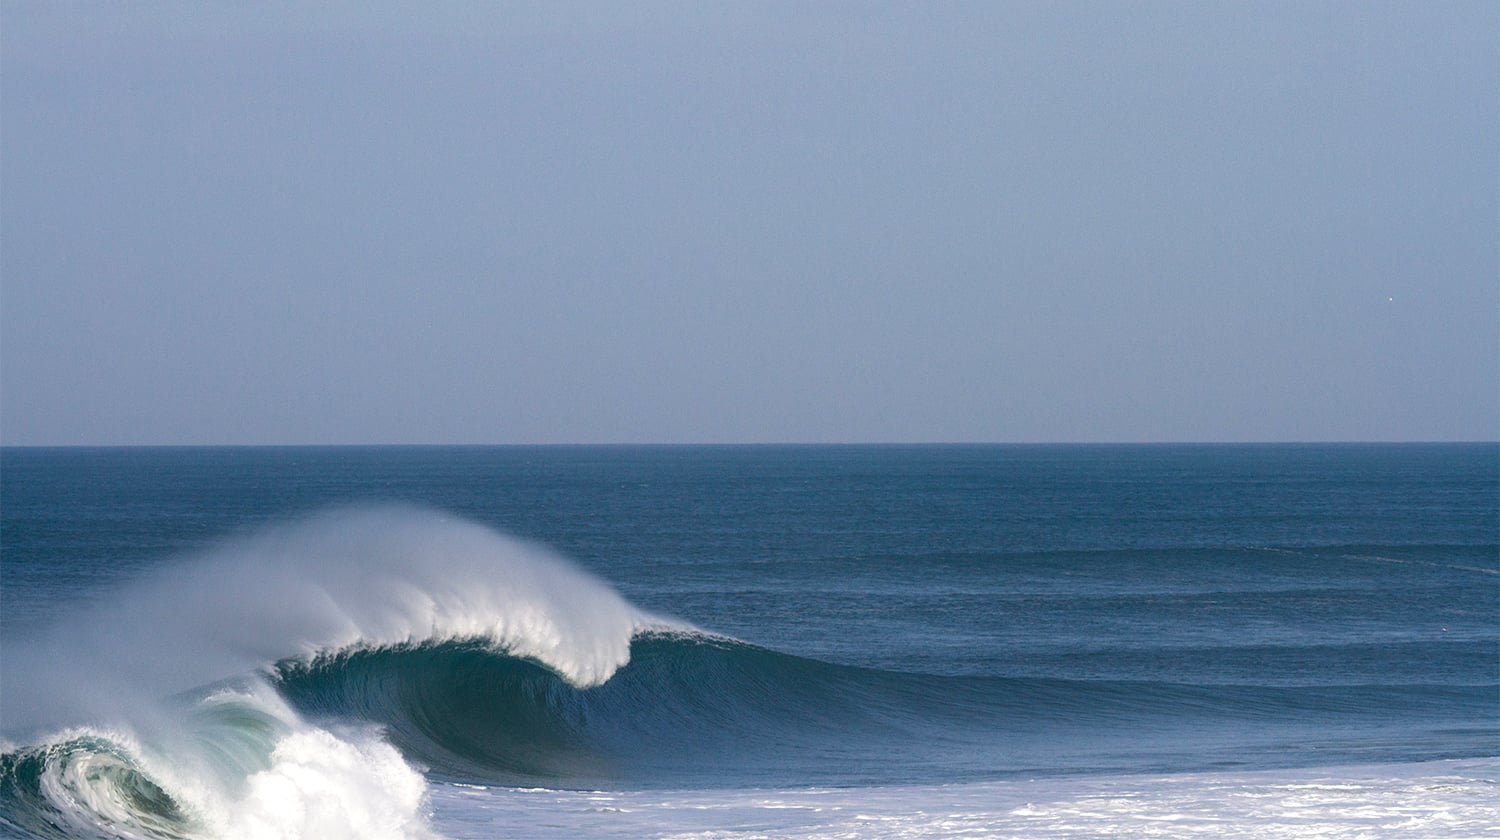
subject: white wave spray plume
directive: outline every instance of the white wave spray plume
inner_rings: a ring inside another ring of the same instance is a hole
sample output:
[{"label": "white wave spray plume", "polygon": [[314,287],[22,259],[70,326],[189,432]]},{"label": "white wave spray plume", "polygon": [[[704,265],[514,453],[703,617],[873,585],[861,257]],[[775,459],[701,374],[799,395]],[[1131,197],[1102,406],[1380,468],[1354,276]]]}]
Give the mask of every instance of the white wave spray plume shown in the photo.
[{"label": "white wave spray plume", "polygon": [[408,507],[345,509],[262,531],[168,566],[121,589],[103,603],[60,618],[48,635],[6,647],[0,693],[5,732],[72,726],[41,741],[51,753],[80,755],[79,761],[50,761],[41,785],[53,808],[113,813],[113,792],[88,765],[99,753],[76,745],[102,743],[127,774],[143,773],[182,809],[193,834],[232,838],[428,836],[420,812],[425,783],[375,731],[330,731],[302,721],[258,675],[278,661],[356,649],[475,639],[514,656],[532,658],[581,688],[602,683],[629,660],[631,638],[644,629],[666,629],[669,624],[630,605],[613,588],[546,550],[455,517]]}]

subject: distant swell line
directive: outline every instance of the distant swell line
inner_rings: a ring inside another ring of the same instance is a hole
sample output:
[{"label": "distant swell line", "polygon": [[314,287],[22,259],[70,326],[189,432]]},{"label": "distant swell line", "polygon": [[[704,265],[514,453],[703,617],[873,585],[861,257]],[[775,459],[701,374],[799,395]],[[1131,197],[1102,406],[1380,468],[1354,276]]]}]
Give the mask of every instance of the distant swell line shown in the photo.
[{"label": "distant swell line", "polygon": [[1402,558],[1365,554],[1322,552],[1314,550],[1267,547],[1260,547],[1256,549],[1265,552],[1297,556],[1320,557],[1329,557],[1346,560],[1404,565],[1420,565],[1428,567],[1472,572],[1494,576],[1500,576],[1500,570],[1460,564],[1439,562],[1412,558]]}]

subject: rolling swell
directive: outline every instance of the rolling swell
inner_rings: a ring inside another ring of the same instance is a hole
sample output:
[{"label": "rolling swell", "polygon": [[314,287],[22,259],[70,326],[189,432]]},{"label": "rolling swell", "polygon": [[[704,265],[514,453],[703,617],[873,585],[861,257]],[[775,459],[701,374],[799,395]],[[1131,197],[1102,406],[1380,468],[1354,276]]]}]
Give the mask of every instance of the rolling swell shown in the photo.
[{"label": "rolling swell", "polygon": [[533,659],[508,655],[481,639],[358,650],[277,664],[275,686],[294,707],[312,719],[355,720],[382,724],[390,741],[436,776],[471,783],[573,787],[612,784],[663,786],[866,784],[902,780],[961,781],[1023,773],[1064,773],[1138,766],[1142,734],[1154,739],[1162,769],[1285,763],[1301,749],[1310,762],[1382,758],[1327,738],[1325,730],[1362,721],[1374,727],[1389,715],[1428,714],[1435,723],[1430,738],[1447,743],[1453,757],[1474,754],[1460,728],[1487,715],[1492,686],[1195,686],[1163,683],[926,675],[841,665],[785,654],[721,636],[690,632],[646,632],[633,638],[630,660],[602,685],[580,688]]}]

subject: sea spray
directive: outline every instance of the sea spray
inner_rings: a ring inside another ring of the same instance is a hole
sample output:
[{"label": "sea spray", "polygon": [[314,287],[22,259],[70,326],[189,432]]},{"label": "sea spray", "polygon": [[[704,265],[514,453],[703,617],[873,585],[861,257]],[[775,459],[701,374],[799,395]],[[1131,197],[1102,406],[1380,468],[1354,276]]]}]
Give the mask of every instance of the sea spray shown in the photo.
[{"label": "sea spray", "polygon": [[581,688],[602,683],[628,660],[631,639],[637,631],[666,623],[633,607],[607,585],[545,549],[461,519],[405,506],[341,510],[258,532],[203,555],[188,558],[125,587],[100,606],[60,618],[45,638],[7,645],[2,693],[6,731],[117,715],[123,705],[139,709],[171,694],[255,671],[282,660],[345,650],[458,639],[483,639],[495,649],[537,660]]},{"label": "sea spray", "polygon": [[428,836],[422,806],[427,784],[376,728],[325,721],[315,726],[286,704],[266,680],[273,664],[345,653],[460,640],[541,665],[574,687],[598,686],[628,661],[635,633],[668,624],[633,607],[608,586],[548,551],[466,521],[404,506],[340,510],[245,536],[205,554],[182,559],[113,593],[103,604],[60,616],[48,634],[7,645],[3,685],[4,729],[9,739],[0,768],[0,828],[41,837],[415,838]]}]

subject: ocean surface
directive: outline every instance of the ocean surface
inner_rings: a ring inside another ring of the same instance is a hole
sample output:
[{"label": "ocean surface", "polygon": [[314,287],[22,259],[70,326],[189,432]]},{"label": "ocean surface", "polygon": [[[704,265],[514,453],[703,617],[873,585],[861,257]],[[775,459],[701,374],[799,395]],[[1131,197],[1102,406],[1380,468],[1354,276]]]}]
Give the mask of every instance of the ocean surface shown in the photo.
[{"label": "ocean surface", "polygon": [[1427,445],[693,446],[0,449],[0,837],[193,838],[1500,837],[1500,444]]}]

